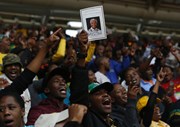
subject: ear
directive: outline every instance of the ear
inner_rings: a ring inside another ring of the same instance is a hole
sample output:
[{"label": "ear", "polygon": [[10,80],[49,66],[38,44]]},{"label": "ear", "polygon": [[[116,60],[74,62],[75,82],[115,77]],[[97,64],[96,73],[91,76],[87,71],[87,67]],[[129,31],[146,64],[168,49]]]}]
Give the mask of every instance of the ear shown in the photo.
[{"label": "ear", "polygon": [[44,94],[45,92],[46,94],[50,92],[51,91],[47,88],[45,88],[44,90]]}]

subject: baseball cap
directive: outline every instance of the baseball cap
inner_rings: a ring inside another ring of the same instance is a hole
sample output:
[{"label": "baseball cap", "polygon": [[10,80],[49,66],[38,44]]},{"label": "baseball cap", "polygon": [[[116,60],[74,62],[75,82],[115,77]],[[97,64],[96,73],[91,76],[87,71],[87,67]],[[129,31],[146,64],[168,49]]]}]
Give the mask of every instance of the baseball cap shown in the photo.
[{"label": "baseball cap", "polygon": [[19,56],[15,54],[11,53],[7,54],[4,58],[3,56],[2,62],[3,60],[3,68],[8,65],[15,64],[19,64],[22,68],[22,64]]},{"label": "baseball cap", "polygon": [[43,89],[47,87],[48,83],[53,76],[58,75],[62,76],[65,81],[68,82],[69,82],[70,78],[70,73],[68,69],[66,68],[60,67],[58,67],[53,70],[43,79],[42,86]]},{"label": "baseball cap", "polygon": [[90,94],[94,93],[102,89],[104,89],[108,91],[109,92],[111,92],[113,90],[113,86],[110,82],[106,82],[101,84],[97,83],[93,83],[89,84],[88,89]]}]

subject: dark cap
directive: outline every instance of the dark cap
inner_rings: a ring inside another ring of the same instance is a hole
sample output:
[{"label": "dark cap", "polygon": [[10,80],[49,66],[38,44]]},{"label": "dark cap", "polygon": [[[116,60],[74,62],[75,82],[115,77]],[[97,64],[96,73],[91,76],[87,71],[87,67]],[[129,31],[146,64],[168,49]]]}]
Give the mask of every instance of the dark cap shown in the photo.
[{"label": "dark cap", "polygon": [[110,82],[106,82],[101,84],[97,83],[91,83],[88,87],[89,93],[91,94],[96,92],[102,89],[104,89],[108,91],[109,92],[111,92],[113,90],[113,86]]},{"label": "dark cap", "polygon": [[56,76],[54,75],[58,75],[62,76],[65,81],[68,82],[70,81],[70,74],[68,69],[67,68],[59,67],[57,68],[56,68],[49,73],[43,80],[42,87],[43,89],[47,87],[48,83],[52,77]]},{"label": "dark cap", "polygon": [[4,58],[3,56],[2,62],[3,60],[3,68],[8,65],[15,64],[19,64],[22,68],[22,64],[19,56],[15,54],[11,53],[7,54]]}]

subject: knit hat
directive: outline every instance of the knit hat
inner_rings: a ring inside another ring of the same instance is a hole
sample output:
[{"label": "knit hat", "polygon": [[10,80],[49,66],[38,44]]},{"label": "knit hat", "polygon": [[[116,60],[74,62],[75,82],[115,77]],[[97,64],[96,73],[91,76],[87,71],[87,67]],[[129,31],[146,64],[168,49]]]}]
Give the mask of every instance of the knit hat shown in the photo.
[{"label": "knit hat", "polygon": [[109,92],[111,92],[113,90],[113,86],[110,82],[106,82],[101,84],[97,83],[91,83],[88,87],[89,93],[91,94],[96,92],[102,89],[104,89],[108,91]]},{"label": "knit hat", "polygon": [[4,58],[3,56],[2,62],[3,60],[3,68],[8,65],[15,64],[19,64],[22,68],[22,64],[19,56],[15,54],[11,53],[7,54]]}]

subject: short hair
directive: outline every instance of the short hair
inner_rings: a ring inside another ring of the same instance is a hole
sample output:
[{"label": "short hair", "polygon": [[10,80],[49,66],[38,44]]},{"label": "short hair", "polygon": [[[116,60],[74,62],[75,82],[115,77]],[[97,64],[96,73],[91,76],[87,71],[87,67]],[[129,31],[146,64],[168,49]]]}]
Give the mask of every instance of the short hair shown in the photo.
[{"label": "short hair", "polygon": [[97,57],[95,60],[95,63],[98,68],[101,66],[102,62],[106,57],[104,56],[99,56],[101,57]]},{"label": "short hair", "polygon": [[135,70],[139,75],[140,77],[140,75],[137,69],[133,67],[129,67],[126,69],[122,71],[124,72],[120,74],[122,74],[122,78],[125,80],[126,80],[126,76],[129,71],[131,70]]},{"label": "short hair", "polygon": [[5,96],[10,96],[14,98],[16,102],[20,105],[21,108],[25,108],[24,101],[23,99],[18,93],[10,91],[2,91],[4,90],[0,91],[0,100]]},{"label": "short hair", "polygon": [[90,24],[92,21],[96,21],[94,22],[98,23],[96,19],[92,18],[91,20],[90,18]]}]

